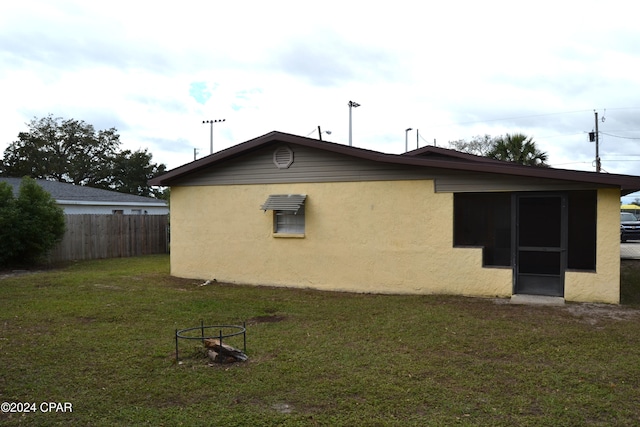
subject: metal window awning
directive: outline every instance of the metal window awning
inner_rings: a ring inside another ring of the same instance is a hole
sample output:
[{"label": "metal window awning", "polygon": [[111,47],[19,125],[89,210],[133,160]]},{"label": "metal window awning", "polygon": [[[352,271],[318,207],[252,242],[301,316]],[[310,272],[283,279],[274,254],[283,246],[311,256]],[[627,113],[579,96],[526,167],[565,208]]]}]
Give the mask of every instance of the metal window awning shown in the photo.
[{"label": "metal window awning", "polygon": [[261,207],[262,211],[271,210],[278,210],[291,211],[297,214],[300,208],[304,203],[307,196],[303,194],[282,194],[280,195],[270,195],[263,205]]}]

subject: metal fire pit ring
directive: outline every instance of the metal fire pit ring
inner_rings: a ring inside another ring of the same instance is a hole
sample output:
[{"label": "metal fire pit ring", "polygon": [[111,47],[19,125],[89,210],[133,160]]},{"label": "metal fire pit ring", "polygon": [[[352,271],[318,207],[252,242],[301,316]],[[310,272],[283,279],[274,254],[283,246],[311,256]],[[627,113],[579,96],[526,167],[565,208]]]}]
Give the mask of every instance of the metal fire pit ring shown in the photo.
[{"label": "metal fire pit ring", "polygon": [[[243,352],[246,352],[246,322],[243,322],[243,326],[237,325],[211,325],[205,326],[202,320],[200,327],[194,327],[183,329],[176,329],[175,332],[176,363],[179,363],[179,339],[194,340],[199,340],[203,342],[206,339],[218,339],[222,346],[223,339],[241,335],[243,336]],[[205,330],[209,331],[218,329],[218,335],[205,335]],[[199,336],[186,335],[192,331],[201,331]],[[223,334],[224,329],[230,330]]]}]

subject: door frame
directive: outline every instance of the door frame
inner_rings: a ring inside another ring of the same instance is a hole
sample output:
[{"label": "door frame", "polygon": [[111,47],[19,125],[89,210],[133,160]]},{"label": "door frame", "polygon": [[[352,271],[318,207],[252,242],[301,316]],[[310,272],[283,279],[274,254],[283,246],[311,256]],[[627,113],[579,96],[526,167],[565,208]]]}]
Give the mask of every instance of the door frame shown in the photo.
[{"label": "door frame", "polygon": [[[519,192],[512,195],[512,269],[513,273],[512,288],[512,294],[530,294],[560,297],[564,297],[565,274],[567,267],[568,229],[568,194],[564,192]],[[560,247],[546,247],[542,246],[528,247],[520,245],[520,201],[524,199],[545,198],[556,198],[560,198]],[[521,273],[520,252],[559,253],[559,274],[533,273]],[[546,279],[548,288],[544,289]],[[531,282],[525,285],[525,281]]]}]

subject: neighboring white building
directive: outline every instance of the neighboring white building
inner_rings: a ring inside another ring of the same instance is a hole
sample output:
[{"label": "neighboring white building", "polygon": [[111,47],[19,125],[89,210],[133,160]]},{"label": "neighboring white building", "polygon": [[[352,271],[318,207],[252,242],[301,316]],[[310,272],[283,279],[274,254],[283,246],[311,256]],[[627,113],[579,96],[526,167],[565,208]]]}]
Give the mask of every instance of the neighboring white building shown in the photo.
[{"label": "neighboring white building", "polygon": [[[54,198],[63,209],[65,214],[90,214],[165,215],[169,213],[168,203],[164,200],[128,194],[84,186],[80,186],[62,182],[37,179],[37,183]],[[0,182],[5,182],[12,186],[14,195],[18,197],[21,178],[10,178],[0,177]]]}]

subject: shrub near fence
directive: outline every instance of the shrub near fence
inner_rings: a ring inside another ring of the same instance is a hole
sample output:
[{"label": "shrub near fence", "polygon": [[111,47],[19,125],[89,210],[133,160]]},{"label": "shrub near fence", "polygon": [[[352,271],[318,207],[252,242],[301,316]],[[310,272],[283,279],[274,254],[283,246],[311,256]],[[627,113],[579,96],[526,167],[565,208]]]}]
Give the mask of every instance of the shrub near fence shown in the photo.
[{"label": "shrub near fence", "polygon": [[168,252],[168,217],[164,215],[123,215],[119,214],[107,215],[81,214],[79,215],[65,215],[67,229],[61,242],[49,253],[48,260],[51,262],[103,258],[129,257]]}]

